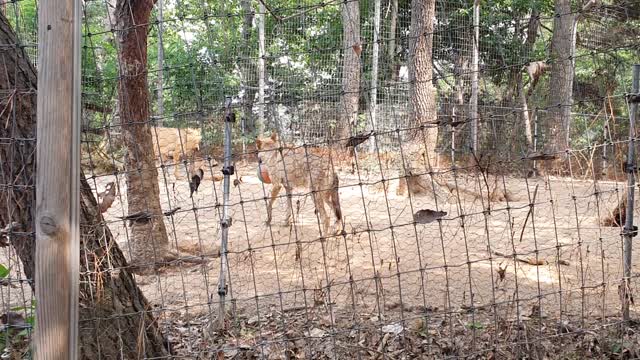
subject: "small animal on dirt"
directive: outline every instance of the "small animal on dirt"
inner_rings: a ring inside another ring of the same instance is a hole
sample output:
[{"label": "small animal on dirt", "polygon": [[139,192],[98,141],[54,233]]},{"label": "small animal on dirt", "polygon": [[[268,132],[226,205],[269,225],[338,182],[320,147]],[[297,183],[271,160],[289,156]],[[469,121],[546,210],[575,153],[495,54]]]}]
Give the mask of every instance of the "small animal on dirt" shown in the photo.
[{"label": "small animal on dirt", "polygon": [[101,213],[105,213],[109,209],[113,203],[116,197],[116,188],[114,182],[109,182],[106,186],[105,191],[98,194],[98,198],[102,199],[99,203],[99,208]]},{"label": "small animal on dirt", "polygon": [[193,193],[198,191],[199,186],[201,182],[204,177],[204,171],[200,168],[199,167],[196,171],[192,171],[190,168],[190,179],[189,183],[190,189],[190,197],[193,197]]},{"label": "small animal on dirt", "polygon": [[421,224],[426,224],[442,218],[442,217],[447,215],[447,212],[441,211],[437,211],[429,209],[424,209],[417,211],[414,215],[414,222]]},{"label": "small animal on dirt", "polygon": [[255,140],[258,151],[259,163],[268,167],[268,177],[272,185],[270,197],[267,207],[267,225],[271,224],[273,205],[281,189],[284,188],[288,196],[287,203],[287,223],[291,225],[293,210],[290,198],[294,187],[305,188],[311,192],[317,212],[321,220],[322,230],[321,236],[329,235],[330,217],[327,212],[326,205],[332,211],[336,219],[334,225],[337,231],[342,229],[342,212],[339,197],[339,180],[332,163],[331,156],[317,156],[302,147],[289,146],[280,142],[278,134],[274,132],[267,138],[261,137]]}]

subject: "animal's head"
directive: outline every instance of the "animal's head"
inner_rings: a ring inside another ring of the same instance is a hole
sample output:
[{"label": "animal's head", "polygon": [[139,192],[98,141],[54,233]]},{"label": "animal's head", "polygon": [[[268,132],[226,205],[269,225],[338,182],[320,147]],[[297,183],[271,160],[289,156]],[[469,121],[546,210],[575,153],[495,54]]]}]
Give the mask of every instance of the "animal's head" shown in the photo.
[{"label": "animal's head", "polygon": [[278,135],[276,132],[272,132],[271,136],[267,138],[257,138],[256,141],[256,145],[258,150],[261,151],[265,151],[277,149],[279,145],[278,139],[279,141]]}]

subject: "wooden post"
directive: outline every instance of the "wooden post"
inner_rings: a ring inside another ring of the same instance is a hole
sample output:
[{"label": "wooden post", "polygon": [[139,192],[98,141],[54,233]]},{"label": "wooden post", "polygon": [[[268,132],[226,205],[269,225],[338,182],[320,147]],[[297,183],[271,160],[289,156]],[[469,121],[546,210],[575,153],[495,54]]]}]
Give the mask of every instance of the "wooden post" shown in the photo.
[{"label": "wooden post", "polygon": [[45,359],[76,359],[78,355],[77,329],[78,323],[79,254],[80,236],[79,224],[80,136],[80,88],[81,0],[40,0],[38,30],[38,68],[37,128],[36,218],[35,286],[36,290],[36,324],[34,338],[34,358],[38,360]]}]

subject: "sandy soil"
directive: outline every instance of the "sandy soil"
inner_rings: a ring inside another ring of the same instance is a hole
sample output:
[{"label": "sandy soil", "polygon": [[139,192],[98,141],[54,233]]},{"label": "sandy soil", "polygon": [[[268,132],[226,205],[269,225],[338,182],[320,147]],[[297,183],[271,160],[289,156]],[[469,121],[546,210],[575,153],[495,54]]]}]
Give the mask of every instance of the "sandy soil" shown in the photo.
[{"label": "sandy soil", "polygon": [[[273,226],[266,226],[266,204],[264,199],[269,190],[255,177],[255,163],[239,168],[242,183],[232,187],[229,211],[233,221],[229,236],[230,296],[238,310],[253,313],[272,307],[285,309],[321,303],[375,313],[390,308],[423,306],[441,314],[468,307],[487,306],[494,303],[509,308],[517,301],[521,314],[529,314],[534,305],[541,306],[543,314],[559,316],[607,316],[615,314],[620,305],[617,288],[621,274],[621,247],[620,229],[599,226],[599,219],[608,216],[622,194],[622,184],[607,182],[598,183],[598,198],[594,181],[505,179],[506,188],[515,196],[514,201],[491,203],[491,212],[485,211],[481,200],[462,195],[439,200],[438,209],[448,212],[441,222],[413,225],[412,214],[421,208],[437,209],[433,196],[408,197],[396,195],[397,180],[391,180],[388,193],[382,191],[381,174],[371,174],[366,178],[341,173],[341,199],[347,235],[320,239],[318,221],[307,189],[299,189],[292,200],[296,211],[296,226],[285,225],[286,198],[277,199]],[[168,176],[160,176],[163,210],[182,207],[173,217],[166,219],[173,246],[192,254],[216,253],[220,243],[221,182],[205,181],[192,201],[188,196],[188,183]],[[152,301],[168,309],[197,314],[208,311],[210,300],[216,301],[220,259],[212,256],[206,266],[173,267],[156,276],[140,277],[144,291]],[[127,233],[123,222],[115,218],[126,213],[124,194],[108,212],[109,225],[122,248],[127,249]],[[459,186],[478,191],[478,177],[458,175]],[[537,187],[535,206],[528,219],[529,201]],[[99,190],[114,177],[101,177],[97,183]],[[544,265],[536,266],[508,257],[515,252],[520,260]],[[120,180],[120,189],[124,191],[124,181]],[[385,174],[388,179],[397,175]]]},{"label": "sandy soil", "polygon": [[[268,314],[306,311],[315,307],[360,317],[367,315],[391,323],[428,312],[430,321],[436,323],[455,313],[467,322],[488,322],[533,317],[539,308],[543,317],[551,319],[602,319],[620,314],[618,287],[622,274],[622,241],[619,228],[601,227],[600,220],[610,215],[623,193],[624,183],[539,178],[535,179],[505,178],[505,187],[515,196],[510,202],[491,202],[491,212],[481,200],[464,195],[435,200],[429,195],[410,198],[396,195],[397,179],[387,181],[390,190],[384,193],[380,173],[359,177],[355,174],[340,173],[340,195],[345,222],[345,235],[321,239],[312,201],[304,189],[297,189],[292,200],[296,211],[296,225],[285,225],[286,197],[278,199],[274,211],[274,223],[267,227],[265,195],[270,187],[257,180],[255,162],[237,168],[241,183],[231,187],[230,214],[233,220],[229,235],[229,310],[254,324]],[[172,246],[186,256],[202,256],[210,260],[204,265],[171,266],[153,275],[136,277],[149,301],[163,309],[162,318],[180,318],[182,323],[215,313],[218,308],[219,247],[222,182],[206,180],[191,200],[187,179],[174,179],[172,168],[159,176],[163,210],[182,208],[166,220]],[[125,183],[123,177],[99,176],[92,185],[101,192],[109,181],[118,181],[120,194],[106,215],[109,227],[128,257],[127,225],[117,217],[127,215]],[[3,307],[18,306],[31,299],[31,292],[25,287],[1,287]],[[442,220],[426,224],[414,224],[412,213],[425,208],[447,211]],[[474,176],[460,175],[455,178],[461,187],[478,191],[481,180]],[[10,248],[3,248],[4,256],[19,278],[19,271]],[[481,311],[495,309],[491,316],[479,316],[472,308]],[[640,261],[637,255],[633,260],[634,271]],[[214,167],[209,173],[219,174],[220,168]],[[634,277],[632,289],[639,287]],[[535,192],[535,207],[530,205]],[[397,176],[386,172],[387,179]],[[520,261],[513,261],[514,252]],[[447,181],[455,180],[449,173]]]}]

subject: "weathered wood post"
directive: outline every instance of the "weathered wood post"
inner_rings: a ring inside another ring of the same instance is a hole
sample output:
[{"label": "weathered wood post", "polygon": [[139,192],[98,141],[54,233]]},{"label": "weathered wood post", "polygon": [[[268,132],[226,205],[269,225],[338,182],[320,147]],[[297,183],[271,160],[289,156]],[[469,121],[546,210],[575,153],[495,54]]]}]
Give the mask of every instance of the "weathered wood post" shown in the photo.
[{"label": "weathered wood post", "polygon": [[40,0],[38,34],[37,148],[36,197],[36,241],[35,264],[36,310],[36,325],[34,337],[34,359],[76,359],[78,355],[77,329],[78,323],[79,252],[80,239],[79,216],[80,144],[80,88],[81,0]]}]

